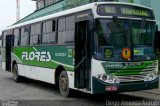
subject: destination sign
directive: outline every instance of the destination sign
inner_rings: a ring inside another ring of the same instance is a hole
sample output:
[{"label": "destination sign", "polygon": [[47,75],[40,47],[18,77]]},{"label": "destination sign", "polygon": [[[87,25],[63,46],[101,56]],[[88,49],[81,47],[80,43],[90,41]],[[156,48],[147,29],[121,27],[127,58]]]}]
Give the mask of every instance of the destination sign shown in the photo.
[{"label": "destination sign", "polygon": [[148,11],[144,10],[140,10],[131,8],[121,8],[121,13],[123,14],[130,15],[143,16],[148,17],[149,15]]},{"label": "destination sign", "polygon": [[98,9],[97,11],[99,15],[104,16],[114,16],[129,17],[135,17],[133,18],[142,17],[152,19],[154,19],[154,15],[152,10],[145,8],[136,6],[128,5],[119,5],[115,4],[111,5],[112,4],[108,5],[100,5],[99,4]]}]

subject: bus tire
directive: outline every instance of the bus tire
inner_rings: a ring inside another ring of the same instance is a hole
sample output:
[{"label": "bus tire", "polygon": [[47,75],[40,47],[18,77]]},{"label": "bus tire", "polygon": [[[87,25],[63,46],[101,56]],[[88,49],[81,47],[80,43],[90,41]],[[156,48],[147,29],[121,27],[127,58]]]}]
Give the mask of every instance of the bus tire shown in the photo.
[{"label": "bus tire", "polygon": [[21,77],[20,75],[19,77],[18,68],[17,64],[14,64],[12,70],[13,78],[16,82],[20,82],[21,81]]},{"label": "bus tire", "polygon": [[60,74],[59,79],[59,88],[61,95],[62,95],[66,97],[69,97],[73,94],[71,93],[72,91],[69,87],[69,83],[68,76],[66,71],[62,71]]}]

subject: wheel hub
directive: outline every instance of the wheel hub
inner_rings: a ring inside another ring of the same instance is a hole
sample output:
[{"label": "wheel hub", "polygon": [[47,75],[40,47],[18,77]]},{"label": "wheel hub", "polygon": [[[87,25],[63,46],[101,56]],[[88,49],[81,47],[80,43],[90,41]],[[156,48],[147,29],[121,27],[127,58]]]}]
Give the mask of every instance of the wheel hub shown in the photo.
[{"label": "wheel hub", "polygon": [[62,90],[65,91],[67,90],[67,79],[64,77],[61,78],[61,84],[60,82]]}]

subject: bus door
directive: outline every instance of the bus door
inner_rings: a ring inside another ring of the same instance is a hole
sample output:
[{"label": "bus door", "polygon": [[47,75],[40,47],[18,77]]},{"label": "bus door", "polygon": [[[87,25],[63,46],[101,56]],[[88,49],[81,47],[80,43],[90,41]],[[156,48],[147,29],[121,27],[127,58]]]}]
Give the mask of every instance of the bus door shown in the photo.
[{"label": "bus door", "polygon": [[79,21],[81,22],[76,22],[76,28],[75,45],[75,87],[80,88],[85,88],[90,89],[90,75],[91,65],[91,61],[90,57],[91,57],[90,51],[91,51],[90,37],[90,33],[88,25],[89,21]]},{"label": "bus door", "polygon": [[11,71],[11,52],[14,42],[14,35],[7,35],[6,38],[6,56],[5,57],[6,61],[6,65],[5,68],[6,66],[6,71]]}]

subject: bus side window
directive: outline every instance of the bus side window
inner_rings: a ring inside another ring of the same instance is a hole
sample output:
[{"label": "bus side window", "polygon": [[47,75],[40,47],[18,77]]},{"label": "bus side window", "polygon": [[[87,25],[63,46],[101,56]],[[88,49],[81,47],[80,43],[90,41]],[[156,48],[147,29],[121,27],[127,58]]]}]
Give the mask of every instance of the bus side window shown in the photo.
[{"label": "bus side window", "polygon": [[31,35],[30,33],[31,36],[30,41],[30,45],[33,45],[33,41],[34,43],[33,39],[35,32],[35,25],[31,25]]},{"label": "bus side window", "polygon": [[35,25],[35,33],[33,39],[33,45],[41,44],[41,29],[42,25],[43,24],[39,23]]},{"label": "bus side window", "polygon": [[20,29],[15,29],[14,32],[15,37],[14,40],[14,45],[15,47],[19,45],[20,33]]},{"label": "bus side window", "polygon": [[13,30],[12,29],[7,31],[7,35],[12,35],[13,34]]},{"label": "bus side window", "polygon": [[21,46],[25,46],[26,45],[25,42],[24,37],[25,39],[24,32],[24,28],[25,27],[21,28]]},{"label": "bus side window", "polygon": [[6,45],[6,38],[7,32],[6,30],[3,34],[2,39],[2,47],[4,47],[5,49]]},{"label": "bus side window", "polygon": [[64,18],[62,18],[58,20],[58,32],[60,32],[65,31],[66,27],[65,28],[66,24],[66,19]]},{"label": "bus side window", "polygon": [[58,44],[73,44],[74,42],[75,28],[75,16],[71,16],[66,18],[60,19],[58,21]]},{"label": "bus side window", "polygon": [[54,20],[48,20],[50,21],[43,22],[43,28],[42,41],[43,44],[49,44],[57,42],[56,41],[56,21]]},{"label": "bus side window", "polygon": [[66,20],[66,33],[65,42],[63,43],[68,44],[73,44],[74,42],[75,28],[75,16],[69,16],[71,17],[67,17]]},{"label": "bus side window", "polygon": [[19,35],[18,42],[18,46],[22,45],[21,44],[21,29],[19,29]]},{"label": "bus side window", "polygon": [[75,30],[75,16],[69,16],[71,17],[67,17],[66,20],[66,30]]},{"label": "bus side window", "polygon": [[21,39],[20,43],[21,41],[21,46],[24,46],[29,45],[30,40],[29,42],[30,34],[30,27],[28,26],[24,26],[26,27],[21,28]]},{"label": "bus side window", "polygon": [[64,40],[65,32],[64,34],[66,27],[65,28],[66,24],[66,19],[64,18],[60,19],[58,21],[58,44],[64,44]]}]

